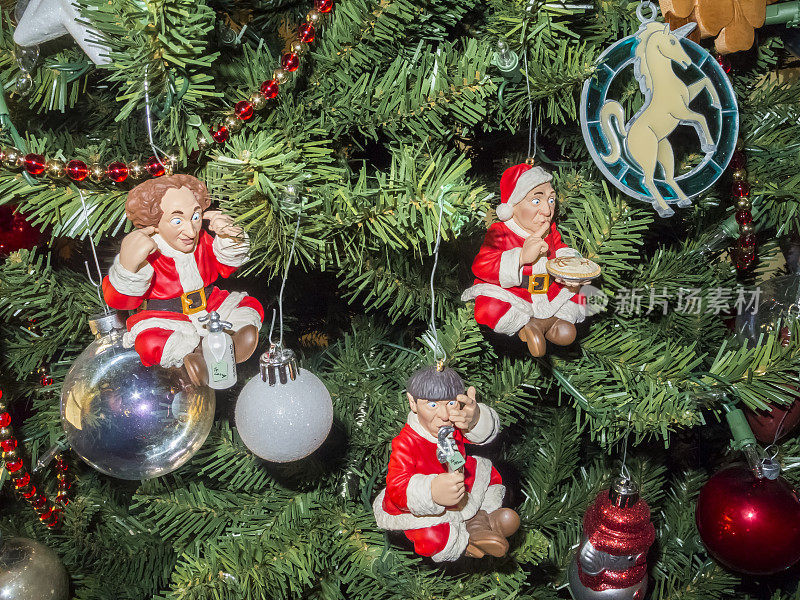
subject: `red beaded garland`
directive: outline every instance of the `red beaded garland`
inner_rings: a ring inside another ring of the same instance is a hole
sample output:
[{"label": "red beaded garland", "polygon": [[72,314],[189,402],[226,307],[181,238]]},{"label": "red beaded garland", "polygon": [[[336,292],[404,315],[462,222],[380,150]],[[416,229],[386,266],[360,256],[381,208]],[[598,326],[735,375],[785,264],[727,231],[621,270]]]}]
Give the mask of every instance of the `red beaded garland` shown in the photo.
[{"label": "red beaded garland", "polygon": [[32,175],[40,175],[45,171],[46,165],[46,158],[42,155],[33,153],[29,153],[24,157],[23,164],[26,171]]},{"label": "red beaded garland", "polygon": [[228,130],[224,125],[220,125],[216,130],[211,130],[211,136],[216,142],[221,144],[226,142],[229,138],[229,134]]},{"label": "red beaded garland", "polygon": [[151,176],[156,177],[162,177],[165,173],[165,168],[163,164],[160,159],[155,156],[151,156],[146,160],[145,168]]},{"label": "red beaded garland", "polygon": [[75,159],[69,161],[67,165],[66,170],[68,177],[74,181],[83,181],[89,175],[89,170],[85,162]]},{"label": "red beaded garland", "polygon": [[279,83],[274,79],[262,82],[260,89],[260,92],[263,97],[267,99],[271,99],[275,98],[278,94],[279,88]]},{"label": "red beaded garland", "polygon": [[327,13],[331,11],[334,4],[334,0],[315,0],[314,4],[316,9],[321,13]]},{"label": "red beaded garland", "polygon": [[48,510],[40,515],[39,518],[42,522],[49,520],[53,515],[54,514],[54,510],[53,508],[49,508]]},{"label": "red beaded garland", "polygon": [[0,441],[0,447],[4,452],[8,452],[13,450],[17,447],[18,443],[15,438],[12,437],[7,439]]},{"label": "red beaded garland", "polygon": [[236,116],[242,121],[246,121],[252,118],[254,112],[252,104],[249,101],[243,100],[237,103],[234,108]]},{"label": "red beaded garland", "polygon": [[737,198],[745,197],[749,196],[750,192],[750,186],[748,182],[744,181],[740,181],[738,182],[734,182],[732,188],[732,195]]},{"label": "red beaded garland", "polygon": [[282,55],[281,62],[281,66],[288,72],[293,72],[297,70],[299,66],[299,54],[292,52],[288,52]]},{"label": "red beaded garland", "polygon": [[0,427],[8,427],[11,423],[11,415],[7,412],[2,412],[4,413],[0,413]]},{"label": "red beaded garland", "polygon": [[117,183],[125,182],[129,174],[129,170],[126,164],[122,162],[113,162],[108,165],[106,172],[107,176],[113,181]]},{"label": "red beaded garland", "polygon": [[25,491],[21,491],[20,494],[24,499],[29,499],[36,495],[37,491],[36,487],[32,485],[29,489]]},{"label": "red beaded garland", "polygon": [[750,248],[755,247],[756,243],[756,238],[755,234],[751,233],[749,234],[745,234],[739,237],[739,242],[740,246],[744,248]]},{"label": "red beaded garland", "polygon": [[736,221],[741,225],[748,224],[752,222],[753,218],[752,214],[750,210],[738,210],[735,214]]},{"label": "red beaded garland", "polygon": [[9,473],[14,473],[18,471],[23,468],[23,462],[21,458],[16,458],[5,463],[6,468]]},{"label": "red beaded garland", "polygon": [[16,488],[23,488],[27,486],[30,482],[30,477],[29,473],[25,472],[25,473],[18,477],[13,480],[14,484]]},{"label": "red beaded garland", "polygon": [[301,42],[310,43],[315,39],[315,29],[312,23],[307,22],[303,22],[298,29],[299,38]]}]

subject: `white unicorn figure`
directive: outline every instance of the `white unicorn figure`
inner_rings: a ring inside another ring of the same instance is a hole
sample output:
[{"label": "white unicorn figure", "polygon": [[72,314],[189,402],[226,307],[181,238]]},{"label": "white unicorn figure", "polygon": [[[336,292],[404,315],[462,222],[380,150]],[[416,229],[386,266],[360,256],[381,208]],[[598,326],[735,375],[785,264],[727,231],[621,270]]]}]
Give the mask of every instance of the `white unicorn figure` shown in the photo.
[{"label": "white unicorn figure", "polygon": [[[685,84],[674,72],[672,66],[673,60],[686,69],[693,62],[681,45],[680,39],[689,33],[697,24],[691,23],[671,32],[668,24],[650,22],[641,28],[636,36],[639,41],[635,51],[634,74],[645,97],[645,104],[624,126],[622,137],[627,155],[640,166],[644,175],[644,184],[654,200],[652,204],[662,218],[672,216],[674,212],[657,189],[655,178],[657,164],[661,165],[666,183],[670,185],[678,199],[678,207],[690,206],[691,202],[675,180],[675,164],[674,153],[668,137],[680,124],[692,125],[697,132],[703,153],[712,153],[716,145],[705,117],[689,108],[690,102],[705,89],[710,93],[713,108],[721,109],[720,97],[707,75],[690,85]],[[621,132],[625,118],[623,106],[615,100],[607,100],[600,111],[600,123],[603,133],[611,148],[609,154],[600,157],[609,165],[620,160],[622,150],[619,139],[613,128],[612,121],[616,121],[617,127]]]}]

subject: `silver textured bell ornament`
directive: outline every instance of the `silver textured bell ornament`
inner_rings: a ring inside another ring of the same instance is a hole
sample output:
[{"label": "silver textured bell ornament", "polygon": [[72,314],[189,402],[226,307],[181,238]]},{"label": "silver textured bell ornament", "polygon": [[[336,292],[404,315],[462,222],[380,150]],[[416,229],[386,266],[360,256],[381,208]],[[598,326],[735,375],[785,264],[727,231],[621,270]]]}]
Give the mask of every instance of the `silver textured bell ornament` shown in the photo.
[{"label": "silver textured bell ornament", "polygon": [[83,460],[100,472],[122,479],[137,480],[153,478],[172,472],[188,461],[203,444],[209,433],[214,418],[215,394],[209,387],[193,385],[185,368],[145,367],[135,349],[123,347],[124,326],[116,313],[93,316],[89,323],[96,338],[79,356],[66,376],[61,393],[61,416],[68,443]]},{"label": "silver textured bell ornament", "polygon": [[29,538],[0,538],[0,600],[68,600],[69,580],[65,569],[56,553],[46,546],[30,539]]},{"label": "silver textured bell ornament", "polygon": [[293,351],[272,345],[260,358],[260,373],[247,382],[239,395],[235,410],[236,426],[244,444],[257,456],[272,462],[288,462],[302,459],[316,450],[326,439],[332,426],[333,412],[331,396],[322,381],[308,370],[299,368]]}]

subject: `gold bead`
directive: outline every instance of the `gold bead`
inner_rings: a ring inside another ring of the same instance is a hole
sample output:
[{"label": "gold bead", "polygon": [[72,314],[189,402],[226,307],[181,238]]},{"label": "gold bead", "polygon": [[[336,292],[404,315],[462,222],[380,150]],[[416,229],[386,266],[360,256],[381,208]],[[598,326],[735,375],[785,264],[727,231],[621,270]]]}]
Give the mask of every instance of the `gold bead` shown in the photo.
[{"label": "gold bead", "polygon": [[13,433],[13,431],[11,427],[2,427],[4,428],[0,428],[0,440],[8,439],[8,438],[12,437]]},{"label": "gold bead", "polygon": [[258,111],[262,109],[266,106],[266,100],[258,91],[250,96],[248,100],[252,106],[255,111]]},{"label": "gold bead", "polygon": [[13,148],[6,148],[4,152],[5,156],[3,162],[6,167],[10,169],[17,169],[22,168],[24,159],[21,153],[18,149],[11,147]]},{"label": "gold bead", "polygon": [[106,172],[104,166],[98,163],[93,163],[89,168],[89,176],[90,180],[96,183],[101,182],[105,176]]},{"label": "gold bead", "polygon": [[744,169],[738,169],[733,172],[733,180],[737,182],[745,181],[747,177],[747,171]]},{"label": "gold bead", "polygon": [[296,40],[291,43],[290,47],[290,51],[300,55],[304,54],[308,48],[308,44],[299,40]]},{"label": "gold bead", "polygon": [[320,22],[322,18],[322,14],[315,8],[307,12],[306,20],[310,23],[316,26]]},{"label": "gold bead", "polygon": [[15,459],[19,455],[17,454],[17,450],[16,448],[11,450],[3,452],[3,459],[7,461]]},{"label": "gold bead", "polygon": [[754,228],[752,224],[751,223],[748,223],[740,225],[740,233],[744,235],[754,233]]},{"label": "gold bead", "polygon": [[143,179],[146,174],[146,170],[138,161],[134,160],[129,163],[128,166],[129,173],[128,176],[129,179],[137,181]]},{"label": "gold bead", "polygon": [[749,198],[742,197],[738,199],[736,205],[737,210],[751,210],[752,204]]},{"label": "gold bead", "polygon": [[200,134],[197,138],[196,143],[197,141],[197,147],[199,151],[203,151],[207,149],[209,147],[210,143],[207,138]]},{"label": "gold bead", "polygon": [[0,413],[8,411],[7,410],[7,405],[4,401],[0,401]]},{"label": "gold bead", "polygon": [[283,84],[288,80],[289,76],[288,72],[282,68],[278,67],[273,72],[273,77],[279,84]]},{"label": "gold bead", "polygon": [[64,162],[60,160],[56,159],[52,159],[47,161],[46,166],[46,171],[49,177],[56,179],[61,179],[65,177],[66,171],[66,166]]},{"label": "gold bead", "polygon": [[232,133],[238,132],[242,127],[242,121],[233,115],[228,115],[224,121],[224,126]]}]

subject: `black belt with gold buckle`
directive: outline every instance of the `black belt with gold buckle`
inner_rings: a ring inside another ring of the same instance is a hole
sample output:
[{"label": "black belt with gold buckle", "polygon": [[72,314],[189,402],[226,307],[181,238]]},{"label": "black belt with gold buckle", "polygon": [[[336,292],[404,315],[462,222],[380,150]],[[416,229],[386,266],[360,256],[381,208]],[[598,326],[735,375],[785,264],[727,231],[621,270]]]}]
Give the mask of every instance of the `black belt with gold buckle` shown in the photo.
[{"label": "black belt with gold buckle", "polygon": [[528,276],[527,275],[522,277],[522,287],[526,288],[529,293],[534,294],[542,294],[548,292],[549,282],[549,274],[545,273],[543,274],[539,274]]},{"label": "black belt with gold buckle", "polygon": [[205,310],[208,297],[210,296],[212,289],[211,285],[184,294],[178,297],[170,299],[148,299],[142,306],[142,310],[158,310],[174,312],[179,312],[189,315]]}]

